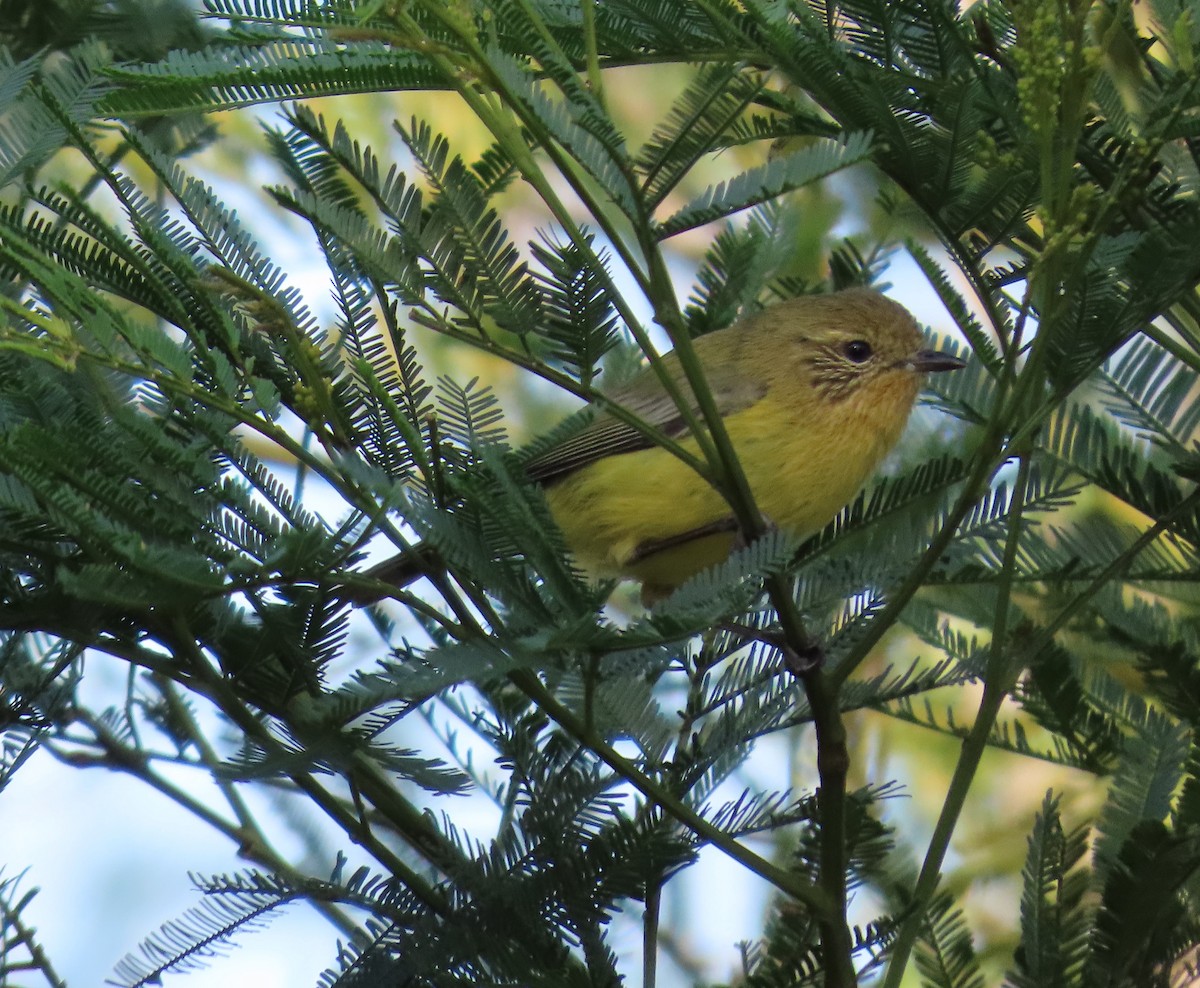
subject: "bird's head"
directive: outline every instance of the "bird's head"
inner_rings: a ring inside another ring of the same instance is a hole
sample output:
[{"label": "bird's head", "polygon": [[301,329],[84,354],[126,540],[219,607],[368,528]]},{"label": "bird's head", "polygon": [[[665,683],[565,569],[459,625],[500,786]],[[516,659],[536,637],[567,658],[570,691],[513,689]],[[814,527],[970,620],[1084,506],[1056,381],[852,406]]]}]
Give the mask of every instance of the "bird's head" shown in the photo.
[{"label": "bird's head", "polygon": [[856,397],[870,397],[912,404],[925,373],[962,368],[965,362],[950,354],[924,348],[924,339],[913,317],[899,304],[878,293],[865,289],[853,289],[830,294],[800,297],[766,309],[758,317],[758,326],[773,341],[766,358],[777,361],[774,368],[763,368],[772,377],[788,376],[794,384],[797,376],[808,383],[822,403],[837,404]]}]

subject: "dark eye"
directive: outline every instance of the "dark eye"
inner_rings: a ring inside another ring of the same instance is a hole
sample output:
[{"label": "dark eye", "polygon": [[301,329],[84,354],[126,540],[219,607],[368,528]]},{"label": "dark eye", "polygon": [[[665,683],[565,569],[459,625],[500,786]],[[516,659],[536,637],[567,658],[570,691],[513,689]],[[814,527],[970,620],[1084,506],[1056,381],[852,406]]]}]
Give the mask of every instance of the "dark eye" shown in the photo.
[{"label": "dark eye", "polygon": [[846,358],[855,363],[863,363],[869,359],[873,353],[871,345],[866,340],[853,340],[843,344],[842,351]]}]

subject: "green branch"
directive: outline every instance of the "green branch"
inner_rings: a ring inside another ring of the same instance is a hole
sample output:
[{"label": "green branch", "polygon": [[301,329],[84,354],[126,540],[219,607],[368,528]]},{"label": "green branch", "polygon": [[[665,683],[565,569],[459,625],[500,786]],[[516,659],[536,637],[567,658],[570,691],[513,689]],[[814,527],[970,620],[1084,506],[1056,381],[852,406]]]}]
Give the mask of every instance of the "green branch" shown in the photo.
[{"label": "green branch", "polygon": [[1008,574],[1009,579],[1002,579],[998,590],[992,641],[984,680],[983,695],[973,726],[965,739],[915,886],[907,904],[907,915],[891,948],[883,988],[900,988],[910,953],[925,919],[925,911],[937,888],[945,856],[999,712],[1013,685],[1015,665],[1009,651],[1007,626],[1012,586],[1011,575],[1015,569],[1022,528],[1022,514],[1030,477],[1030,459],[1027,453],[1021,457],[1011,497],[1009,529],[1002,566],[1002,574]]},{"label": "green branch", "polygon": [[638,769],[631,761],[622,756],[553,696],[534,674],[518,670],[509,676],[535,704],[580,743],[584,745],[642,794],[699,837],[810,909],[819,918],[833,915],[834,907],[824,890],[795,874],[786,871],[747,849],[724,833]]}]

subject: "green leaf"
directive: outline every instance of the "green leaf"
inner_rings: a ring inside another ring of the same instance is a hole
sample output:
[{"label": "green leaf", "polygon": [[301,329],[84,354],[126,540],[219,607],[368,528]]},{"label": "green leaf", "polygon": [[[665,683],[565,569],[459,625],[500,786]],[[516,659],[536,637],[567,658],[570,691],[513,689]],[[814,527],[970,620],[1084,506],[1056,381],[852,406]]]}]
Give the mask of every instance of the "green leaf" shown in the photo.
[{"label": "green leaf", "polygon": [[873,145],[869,134],[851,132],[838,142],[819,141],[798,151],[777,158],[769,163],[746,171],[734,178],[710,188],[682,209],[655,227],[655,234],[658,239],[665,239],[798,189],[869,158]]}]

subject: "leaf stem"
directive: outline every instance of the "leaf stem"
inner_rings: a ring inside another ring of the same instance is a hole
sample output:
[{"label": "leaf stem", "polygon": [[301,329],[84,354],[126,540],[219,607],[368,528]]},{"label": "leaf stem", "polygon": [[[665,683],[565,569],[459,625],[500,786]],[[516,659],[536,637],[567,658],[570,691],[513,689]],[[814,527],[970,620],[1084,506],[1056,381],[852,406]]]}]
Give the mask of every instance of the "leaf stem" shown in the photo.
[{"label": "leaf stem", "polygon": [[999,711],[1012,686],[1014,663],[1008,654],[1007,627],[1012,585],[1011,576],[1015,568],[1022,528],[1022,514],[1030,478],[1030,454],[1021,455],[1010,508],[1010,523],[1002,566],[1002,577],[998,590],[991,650],[988,659],[982,698],[973,726],[963,742],[951,781],[908,906],[909,910],[892,947],[882,988],[899,988],[912,949],[925,917],[924,912],[938,885],[943,861]]},{"label": "leaf stem", "polygon": [[833,911],[829,917],[817,916],[821,932],[820,943],[827,988],[855,988],[857,981],[853,964],[853,942],[847,919],[846,783],[849,764],[845,729],[840,710],[839,685],[818,666],[800,677],[808,698],[816,735],[819,784],[816,794],[820,825],[819,834],[819,886],[832,901]]},{"label": "leaf stem", "polygon": [[662,889],[662,877],[655,873],[647,879],[645,906],[643,920],[643,988],[656,988],[658,940]]},{"label": "leaf stem", "polygon": [[833,914],[833,904],[825,891],[816,885],[782,869],[739,844],[637,768],[633,763],[618,753],[601,737],[591,730],[552,694],[532,672],[521,670],[510,673],[510,679],[543,711],[579,742],[598,755],[602,760],[646,797],[702,839],[806,906],[819,916],[826,917]]},{"label": "leaf stem", "polygon": [[[645,354],[664,389],[675,403],[702,451],[708,452],[707,440],[681,389],[666,369],[654,346],[576,222],[533,157],[525,141],[508,120],[485,100],[443,56],[429,55],[436,67],[449,79],[465,101],[512,156],[523,177],[530,183],[570,238],[588,258],[592,269],[603,278],[607,289],[628,330]],[[663,297],[674,297],[673,288],[668,296],[660,296],[608,215],[608,210],[595,197],[590,186],[576,172],[573,158],[562,150],[538,118],[527,111],[518,95],[512,92],[505,80],[490,70],[490,63],[474,37],[468,34],[439,0],[423,0],[424,6],[448,28],[455,33],[474,62],[474,70],[485,75],[492,90],[532,133],[537,135],[542,148],[594,218],[644,295],[658,302]],[[420,32],[421,28],[406,15],[400,15],[408,22],[410,30]],[[635,183],[629,181],[631,195],[635,194]]]},{"label": "leaf stem", "polygon": [[[289,779],[302,790],[338,824],[352,841],[363,847],[394,875],[404,881],[416,897],[435,913],[445,916],[449,907],[442,894],[427,882],[372,834],[368,825],[347,811],[340,801],[316,782],[309,772],[290,769],[286,771]],[[259,718],[250,712],[228,684],[214,672],[182,618],[172,622],[168,638],[174,646],[172,650],[186,664],[196,678],[190,683],[190,688],[208,697],[246,736],[278,756],[285,756],[286,752]],[[421,843],[415,839],[411,842],[424,852]],[[399,823],[396,828],[405,833]]]},{"label": "leaf stem", "polygon": [[[133,776],[230,840],[237,847],[239,856],[256,863],[282,876],[296,888],[311,880],[275,851],[229,780],[218,771],[219,761],[188,709],[173,693],[170,683],[164,683],[164,695],[176,721],[186,726],[190,740],[197,745],[203,765],[234,810],[237,824],[230,822],[185,789],[167,780],[152,768],[152,756],[138,748],[122,744],[107,726],[91,717],[86,721],[102,754],[92,763]],[[343,935],[351,936],[358,932],[358,926],[332,902],[315,900],[313,904]],[[69,764],[79,765],[80,761],[72,753],[59,751],[50,746],[55,757]]]},{"label": "leaf stem", "polygon": [[1027,646],[1030,658],[1036,658],[1062,628],[1101,590],[1124,572],[1134,559],[1160,535],[1167,530],[1174,521],[1188,511],[1195,509],[1200,502],[1200,487],[1187,494],[1174,508],[1165,513],[1135,539],[1133,543],[1119,555],[1062,609],[1049,624],[1045,626]]},{"label": "leaf stem", "polygon": [[[3,949],[4,971],[11,973],[20,970],[37,970],[51,988],[68,988],[68,982],[58,975],[48,955],[36,936],[37,930],[25,923],[21,911],[32,899],[36,889],[22,896],[19,902],[14,903],[7,897],[10,891],[15,893],[15,885],[19,877],[0,881],[0,917],[6,933]],[[15,960],[16,948],[22,944],[29,953],[29,961],[18,966]]]},{"label": "leaf stem", "polygon": [[584,40],[585,45],[588,83],[593,94],[599,104],[605,105],[602,74],[599,60],[595,20],[596,12],[596,0],[582,0],[581,4]]}]

